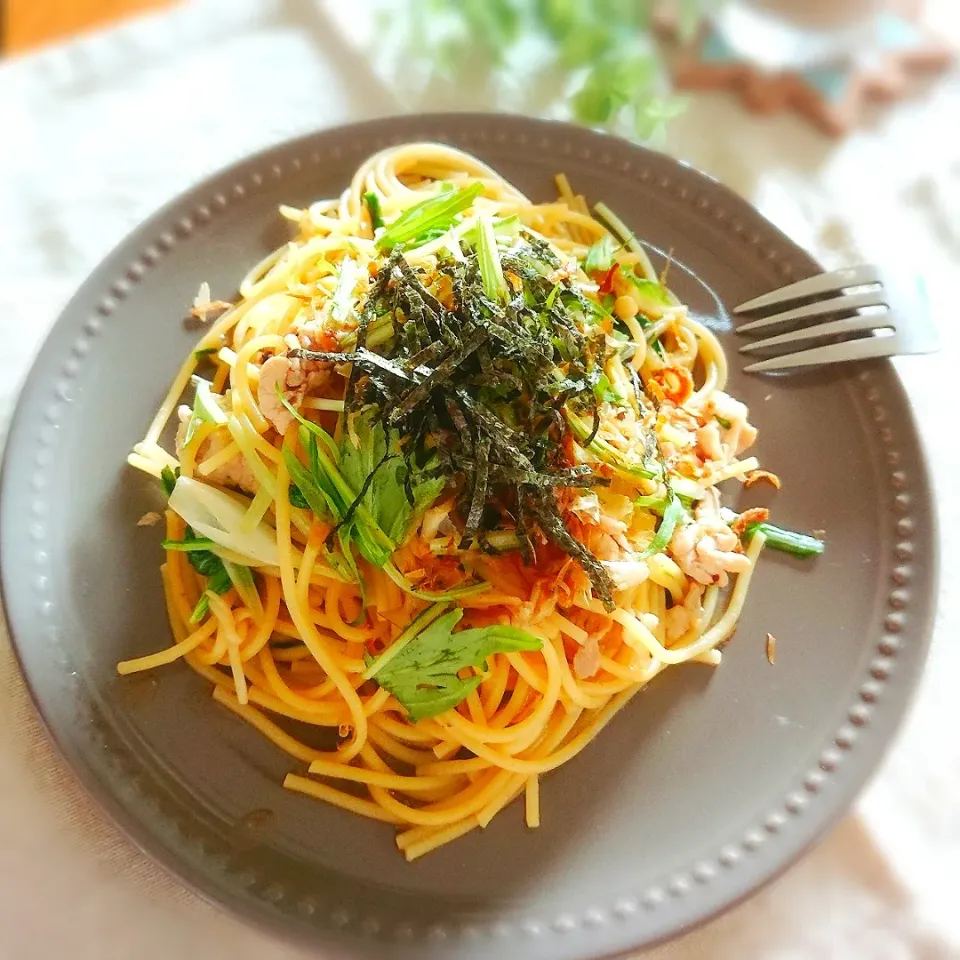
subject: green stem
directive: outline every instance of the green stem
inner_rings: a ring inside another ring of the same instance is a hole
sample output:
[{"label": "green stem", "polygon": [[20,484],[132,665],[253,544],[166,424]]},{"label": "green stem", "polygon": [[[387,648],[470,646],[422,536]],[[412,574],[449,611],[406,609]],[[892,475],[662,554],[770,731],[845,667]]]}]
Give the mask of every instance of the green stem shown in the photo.
[{"label": "green stem", "polygon": [[389,648],[368,666],[363,675],[364,679],[371,679],[398,654],[409,642],[447,610],[449,603],[437,603],[421,612],[400,635]]}]

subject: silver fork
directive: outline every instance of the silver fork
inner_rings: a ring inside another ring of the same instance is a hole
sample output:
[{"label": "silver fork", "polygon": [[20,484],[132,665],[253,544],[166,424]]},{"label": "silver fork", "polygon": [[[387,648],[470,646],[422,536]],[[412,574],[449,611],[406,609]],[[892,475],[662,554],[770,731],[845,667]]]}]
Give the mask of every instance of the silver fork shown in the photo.
[{"label": "silver fork", "polygon": [[[764,353],[773,354],[744,367],[747,372],[783,370],[810,365],[933,352],[939,347],[922,279],[911,289],[873,265],[861,265],[818,275],[786,286],[741,304],[733,310],[735,314],[762,312],[812,297],[827,297],[742,323],[737,328],[737,333],[755,335],[788,325],[787,331],[746,344],[739,349],[746,354]],[[808,348],[792,352],[782,352],[801,344],[808,344]],[[808,323],[822,317],[831,318],[819,323]]]}]

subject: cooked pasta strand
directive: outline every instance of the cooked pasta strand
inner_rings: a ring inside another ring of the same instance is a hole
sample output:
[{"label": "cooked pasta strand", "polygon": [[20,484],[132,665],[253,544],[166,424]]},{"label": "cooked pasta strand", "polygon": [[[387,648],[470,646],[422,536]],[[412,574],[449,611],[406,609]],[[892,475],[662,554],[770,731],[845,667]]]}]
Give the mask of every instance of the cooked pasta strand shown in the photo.
[{"label": "cooked pasta strand", "polygon": [[[715,485],[758,466],[746,452],[756,435],[743,405],[724,392],[728,366],[717,337],[664,287],[640,241],[605,207],[598,218],[561,173],[558,200],[536,205],[479,159],[438,143],[387,147],[361,165],[341,197],[280,211],[299,233],[251,268],[240,284],[238,301],[210,325],[198,344],[216,368],[209,381],[196,379],[197,356],[191,351],[128,463],[162,480],[170,497],[162,578],[173,643],[168,648],[118,663],[124,676],[183,660],[213,686],[213,698],[302,766],[283,780],[285,788],[397,828],[397,846],[410,861],[489,823],[521,794],[526,826],[539,827],[541,777],[579,754],[649,681],[674,665],[693,661],[716,666],[739,618],[765,536],[748,525],[767,511],[726,516]],[[176,449],[160,445],[181,401]],[[524,381],[519,354],[545,379]],[[283,729],[289,719],[302,725],[303,741]],[[468,303],[473,276],[483,295]]]}]

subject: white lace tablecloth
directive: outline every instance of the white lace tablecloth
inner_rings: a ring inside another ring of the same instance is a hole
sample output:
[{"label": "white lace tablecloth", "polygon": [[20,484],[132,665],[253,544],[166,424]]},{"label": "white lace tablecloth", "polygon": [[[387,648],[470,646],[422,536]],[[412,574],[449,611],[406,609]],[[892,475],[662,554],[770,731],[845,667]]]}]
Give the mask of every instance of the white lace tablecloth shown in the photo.
[{"label": "white lace tablecloth", "polygon": [[[667,147],[750,198],[771,219],[829,265],[865,259],[913,264],[925,271],[940,327],[944,350],[935,357],[898,361],[930,453],[943,535],[941,601],[931,657],[914,709],[886,761],[851,814],[792,870],[748,902],[696,932],[648,954],[657,960],[708,958],[929,960],[960,956],[960,914],[955,884],[960,872],[960,646],[960,615],[946,597],[960,588],[960,558],[947,550],[946,532],[960,530],[958,412],[952,380],[960,364],[960,337],[955,294],[960,267],[960,74],[930,83],[915,98],[873,118],[868,129],[839,144],[829,143],[792,116],[758,121],[721,94],[700,99],[673,127]],[[342,37],[345,4],[334,15],[304,0],[192,0],[165,13],[0,65],[0,415],[4,429],[29,362],[70,294],[105,253],[146,215],[199,178],[250,151],[315,128],[399,111],[388,85]],[[164,960],[178,956],[208,960],[289,960],[307,955],[274,941],[203,903],[151,864],[96,811],[48,745],[21,683],[5,636],[0,638],[0,848],[0,957],[26,960],[66,955],[75,960]],[[933,11],[960,42],[953,0],[940,0]],[[468,106],[496,106],[474,91]]]}]

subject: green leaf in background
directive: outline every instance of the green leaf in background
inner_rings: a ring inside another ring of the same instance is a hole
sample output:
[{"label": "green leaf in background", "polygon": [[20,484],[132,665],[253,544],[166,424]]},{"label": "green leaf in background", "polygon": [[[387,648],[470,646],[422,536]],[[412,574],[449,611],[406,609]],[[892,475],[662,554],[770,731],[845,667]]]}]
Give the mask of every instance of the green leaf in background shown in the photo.
[{"label": "green leaf in background", "polygon": [[518,37],[520,26],[520,11],[517,4],[509,0],[459,0],[458,6],[462,16],[466,19],[473,37],[482,44],[488,54],[495,63],[500,61],[503,53]]},{"label": "green leaf in background", "polygon": [[587,22],[564,37],[560,45],[560,56],[562,64],[569,68],[588,66],[609,53],[612,43],[612,39],[609,33],[603,26]]},{"label": "green leaf in background", "polygon": [[[406,0],[380,0],[381,36],[403,34],[402,73],[415,60],[448,83],[477,82],[477,67],[499,74],[510,85],[530,91],[536,88],[536,76],[519,76],[531,61],[526,55],[530,45],[547,51],[548,62],[532,69],[552,72],[567,73],[568,105],[575,121],[591,126],[612,127],[642,140],[661,137],[666,124],[683,109],[687,101],[670,96],[665,64],[651,34],[651,19],[656,6],[653,0]],[[692,36],[705,15],[715,12],[724,0],[678,0],[675,10],[678,31],[684,39]]]},{"label": "green leaf in background", "polygon": [[691,102],[689,97],[674,96],[665,98],[654,98],[637,114],[634,125],[635,133],[638,139],[649,140],[655,140],[661,138],[670,121],[683,113]]},{"label": "green leaf in background", "polygon": [[660,81],[658,61],[653,53],[641,51],[631,56],[615,55],[594,64],[590,69],[580,89],[574,94],[571,104],[576,120],[589,125],[601,125],[610,123],[618,117],[625,107],[635,112],[644,110],[654,96],[657,85]]},{"label": "green leaf in background", "polygon": [[562,40],[576,25],[581,0],[536,0],[535,9],[544,30],[553,40]]}]

